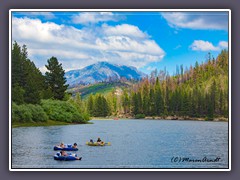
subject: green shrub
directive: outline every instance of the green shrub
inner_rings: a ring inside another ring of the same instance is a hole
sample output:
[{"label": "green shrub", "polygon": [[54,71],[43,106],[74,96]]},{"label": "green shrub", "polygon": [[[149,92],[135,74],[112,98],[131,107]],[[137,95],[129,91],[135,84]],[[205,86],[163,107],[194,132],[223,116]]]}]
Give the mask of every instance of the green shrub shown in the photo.
[{"label": "green shrub", "polygon": [[24,98],[25,90],[17,84],[15,84],[12,89],[12,100],[17,104],[23,104],[24,102]]},{"label": "green shrub", "polygon": [[83,118],[86,122],[90,120],[90,115],[87,113],[85,112],[82,114]]},{"label": "green shrub", "polygon": [[29,105],[26,105],[28,109],[29,109],[32,115],[32,120],[36,122],[46,122],[48,120],[48,116],[47,115],[44,111],[42,107],[39,105],[27,104]]},{"label": "green shrub", "polygon": [[51,100],[42,100],[41,103],[42,106],[47,115],[48,115],[49,119],[57,121],[68,122],[85,123],[86,121],[85,117],[81,114],[80,113],[76,106],[67,101]]},{"label": "green shrub", "polygon": [[21,122],[31,122],[32,120],[32,116],[31,112],[26,105],[19,105],[19,106],[14,103],[12,105],[12,119],[14,123],[14,121]]},{"label": "green shrub", "polygon": [[19,115],[19,106],[15,104],[17,103],[12,103],[12,110],[11,108],[12,112],[12,122],[20,122],[21,119]]},{"label": "green shrub", "polygon": [[72,121],[72,122],[77,123],[79,123],[84,122],[84,118],[83,117],[80,113],[76,112],[74,114],[73,112]]},{"label": "green shrub", "polygon": [[145,114],[137,114],[136,116],[135,114],[135,119],[141,119],[145,118]]},{"label": "green shrub", "polygon": [[44,122],[48,120],[48,117],[41,106],[37,105],[29,104],[17,105],[14,103],[12,103],[12,121],[15,122],[29,122],[33,121],[37,122],[41,121],[41,122],[45,121]]},{"label": "green shrub", "polygon": [[20,105],[20,109],[19,113],[20,111],[20,116],[23,121],[26,122],[31,122],[32,120],[32,116],[31,112],[27,107],[26,105]]}]

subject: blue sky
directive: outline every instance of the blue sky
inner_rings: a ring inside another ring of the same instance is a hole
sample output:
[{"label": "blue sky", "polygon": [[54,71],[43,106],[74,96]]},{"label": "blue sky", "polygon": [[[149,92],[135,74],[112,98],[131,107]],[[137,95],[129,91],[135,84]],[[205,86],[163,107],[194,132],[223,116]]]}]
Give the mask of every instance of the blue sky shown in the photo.
[{"label": "blue sky", "polygon": [[200,63],[205,61],[206,57],[209,52],[216,58],[222,49],[228,49],[228,12],[13,12],[12,17],[12,41],[17,41],[20,45],[27,44],[29,57],[43,73],[46,71],[45,65],[51,56],[56,56],[61,63],[66,71],[74,69],[79,69],[99,61],[107,61],[111,63],[128,65],[137,67],[140,70],[148,74],[155,69],[162,70],[165,68],[172,75],[175,71],[177,65],[187,67],[193,66],[197,60]]}]

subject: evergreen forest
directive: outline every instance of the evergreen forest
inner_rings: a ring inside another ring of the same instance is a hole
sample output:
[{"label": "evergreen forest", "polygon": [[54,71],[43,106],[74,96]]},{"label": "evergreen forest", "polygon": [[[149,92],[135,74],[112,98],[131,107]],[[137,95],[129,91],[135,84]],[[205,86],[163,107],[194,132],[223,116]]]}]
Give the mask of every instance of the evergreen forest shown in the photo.
[{"label": "evergreen forest", "polygon": [[107,117],[140,118],[151,117],[149,118],[176,119],[194,119],[201,118],[206,120],[223,119],[228,120],[229,111],[228,110],[229,89],[228,68],[228,51],[224,50],[215,58],[209,53],[206,58],[200,65],[198,61],[192,66],[185,68],[181,65],[176,67],[176,71],[174,75],[169,75],[166,69],[160,71],[156,70],[152,71],[147,77],[137,82],[131,83],[128,86],[118,87],[111,91],[106,93],[93,93],[83,99],[80,93],[71,94],[67,92],[68,86],[66,83],[65,72],[58,60],[56,56],[48,59],[46,65],[47,71],[44,75],[29,58],[26,45],[20,46],[15,41],[12,46],[12,62],[11,71],[12,75],[11,80],[12,87],[11,91],[12,105],[12,122],[20,123],[27,122],[46,122],[49,120],[71,123],[87,123],[91,117]]}]

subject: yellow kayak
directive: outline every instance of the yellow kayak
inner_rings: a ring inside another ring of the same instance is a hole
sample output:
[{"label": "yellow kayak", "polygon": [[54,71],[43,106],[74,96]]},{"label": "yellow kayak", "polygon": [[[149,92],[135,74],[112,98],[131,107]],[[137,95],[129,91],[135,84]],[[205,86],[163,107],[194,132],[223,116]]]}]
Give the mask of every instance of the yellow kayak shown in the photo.
[{"label": "yellow kayak", "polygon": [[86,145],[93,146],[100,146],[111,145],[111,143],[109,142],[105,142],[107,143],[103,142],[92,142],[94,143],[90,142],[86,142]]}]

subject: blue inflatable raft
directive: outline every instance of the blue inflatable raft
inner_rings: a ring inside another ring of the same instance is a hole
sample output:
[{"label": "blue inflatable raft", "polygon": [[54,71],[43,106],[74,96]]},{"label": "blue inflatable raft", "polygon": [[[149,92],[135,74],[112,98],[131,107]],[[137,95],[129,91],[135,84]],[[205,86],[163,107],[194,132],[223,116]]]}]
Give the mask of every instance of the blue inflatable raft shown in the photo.
[{"label": "blue inflatable raft", "polygon": [[78,148],[74,148],[73,149],[72,144],[67,144],[67,146],[66,144],[64,148],[58,146],[54,146],[54,150],[58,150],[71,151],[78,151]]},{"label": "blue inflatable raft", "polygon": [[74,154],[68,153],[68,156],[61,156],[60,152],[59,152],[55,155],[54,156],[54,160],[67,161],[77,160],[81,160],[82,158],[83,157],[79,157],[78,159],[77,154]]}]

